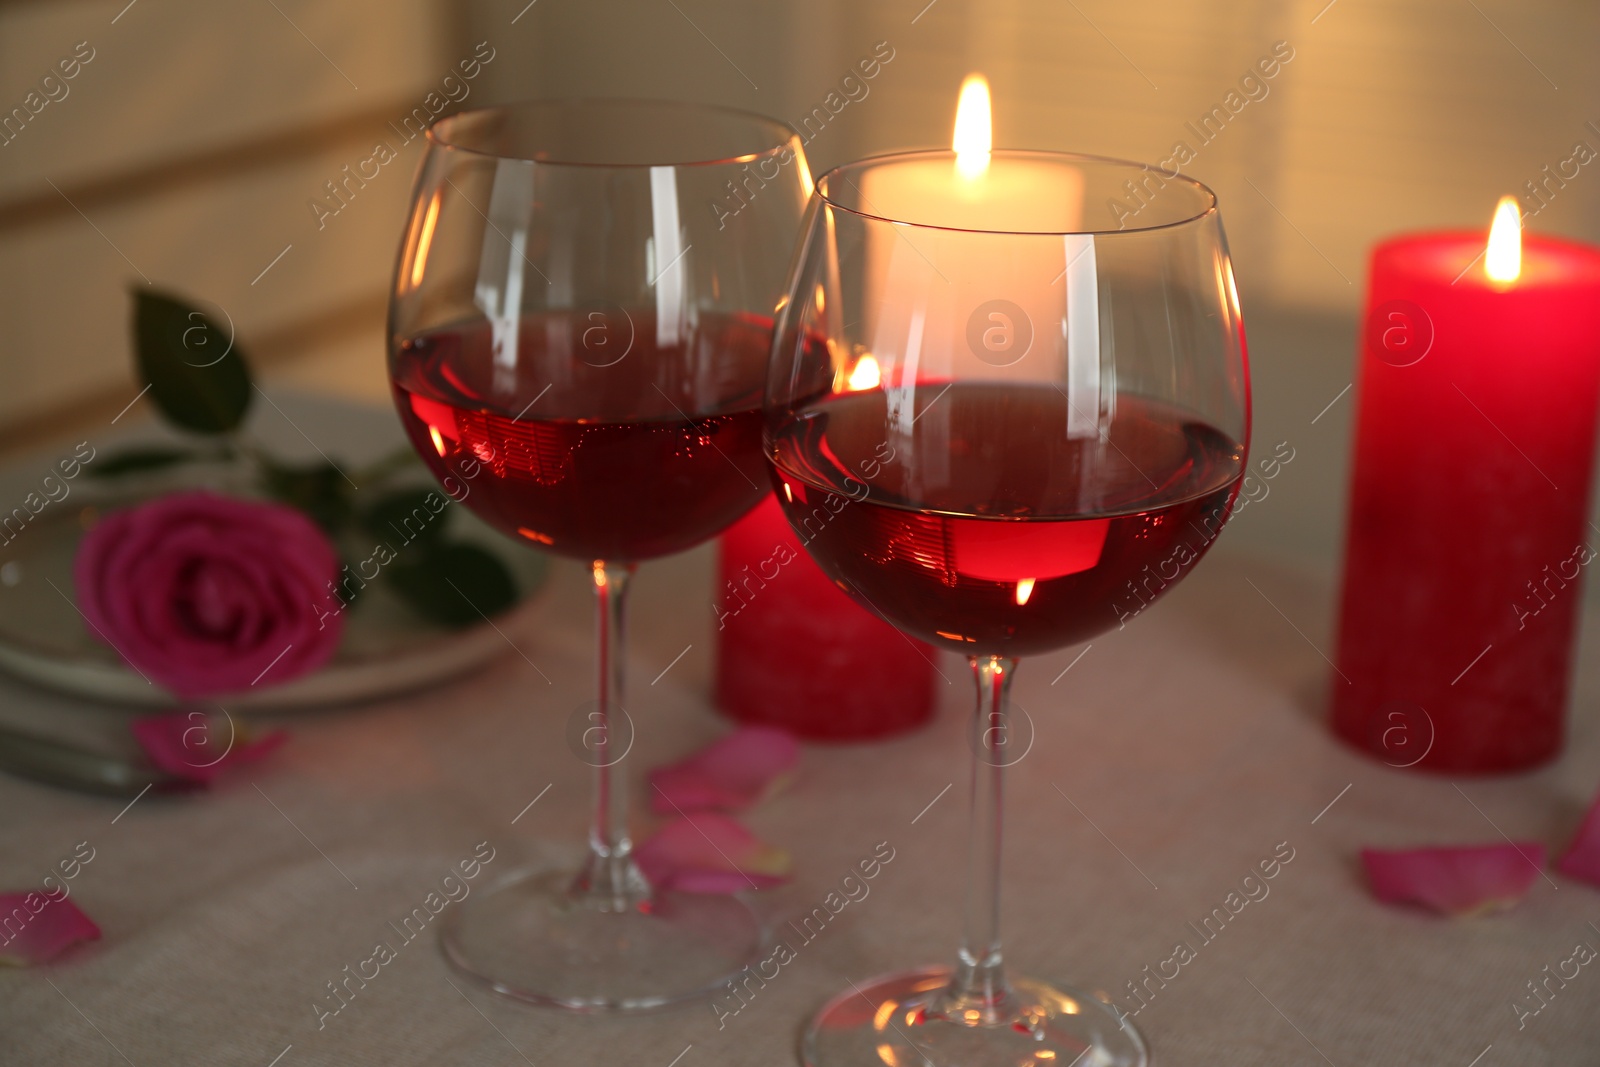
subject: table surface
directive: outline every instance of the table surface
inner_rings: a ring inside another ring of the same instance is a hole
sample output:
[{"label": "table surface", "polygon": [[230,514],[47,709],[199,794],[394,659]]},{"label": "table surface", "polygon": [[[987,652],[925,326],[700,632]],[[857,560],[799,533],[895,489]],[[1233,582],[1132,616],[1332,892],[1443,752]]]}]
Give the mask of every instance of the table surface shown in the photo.
[{"label": "table surface", "polygon": [[[430,935],[414,941],[319,1029],[326,984],[360,961],[482,841],[496,849],[489,872],[576,859],[585,828],[589,769],[560,741],[569,715],[593,696],[589,593],[582,569],[561,563],[531,620],[506,638],[517,648],[461,680],[398,700],[268,718],[292,730],[291,745],[203,796],[99,800],[0,776],[0,888],[30,889],[84,841],[95,855],[70,885],[105,937],[53,965],[0,973],[0,1064],[181,1065],[636,1063],[647,1067],[792,1064],[801,1020],[851,978],[948,959],[955,948],[965,829],[965,723],[972,701],[965,664],[944,658],[940,716],[926,730],[884,743],[805,748],[800,779],[746,821],[795,857],[795,881],[758,899],[773,918],[807,912],[880,841],[896,850],[866,898],[849,906],[739,1013],[722,1019],[706,1004],[644,1017],[575,1017],[504,1002],[453,974]],[[1226,539],[1182,586],[1123,630],[1024,664],[1014,694],[1037,728],[1035,747],[1009,774],[1005,908],[1011,959],[1019,968],[1133,1001],[1126,987],[1187,942],[1196,954],[1137,1016],[1161,1065],[1391,1064],[1495,1067],[1592,1062],[1600,1043],[1600,976],[1582,973],[1519,1029],[1514,1003],[1581,940],[1600,945],[1600,890],[1552,873],[1511,913],[1462,922],[1374,903],[1359,874],[1359,848],[1532,839],[1564,847],[1597,784],[1595,635],[1583,635],[1569,750],[1556,765],[1519,777],[1454,781],[1389,769],[1335,744],[1319,718],[1329,670],[1331,591],[1325,579],[1227,551]],[[637,745],[622,767],[635,779],[726,731],[707,699],[714,652],[709,549],[643,566],[635,586],[631,665]],[[0,721],[82,737],[121,737],[129,712],[67,699],[0,677]],[[1192,930],[1262,861],[1292,848],[1293,860],[1207,944]],[[342,431],[302,414],[313,438]]]}]

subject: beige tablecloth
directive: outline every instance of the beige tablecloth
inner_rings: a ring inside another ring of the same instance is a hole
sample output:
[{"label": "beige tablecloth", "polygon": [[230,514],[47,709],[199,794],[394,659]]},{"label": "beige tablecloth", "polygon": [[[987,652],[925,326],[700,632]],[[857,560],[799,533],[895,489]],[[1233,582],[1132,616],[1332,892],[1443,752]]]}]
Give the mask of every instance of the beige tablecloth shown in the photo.
[{"label": "beige tablecloth", "polygon": [[[896,852],[865,900],[850,906],[738,1015],[722,1020],[706,1005],[643,1018],[573,1017],[502,1002],[452,973],[429,933],[409,944],[335,1016],[321,1017],[329,982],[366,957],[482,841],[496,850],[488,873],[575,857],[585,827],[588,771],[562,741],[568,714],[591,697],[590,609],[583,573],[562,564],[531,624],[507,636],[520,648],[454,684],[373,705],[278,717],[294,734],[286,750],[205,796],[141,799],[131,807],[0,777],[0,887],[29,888],[85,841],[95,856],[73,882],[72,896],[104,929],[104,939],[54,966],[0,973],[0,1063],[37,1065],[594,1064],[700,1067],[792,1064],[800,1022],[847,979],[948,958],[954,947],[965,823],[964,720],[972,700],[966,667],[950,658],[940,717],[930,729],[885,744],[806,748],[800,781],[748,818],[754,829],[796,856],[795,883],[762,899],[775,916],[811,910],[846,870],[886,840]],[[1365,892],[1355,855],[1361,846],[1536,839],[1564,846],[1599,778],[1595,671],[1580,667],[1570,751],[1551,769],[1515,778],[1453,782],[1384,768],[1334,744],[1316,713],[1328,671],[1330,588],[1309,575],[1228,554],[1225,543],[1182,587],[1123,631],[1023,665],[1015,695],[1037,726],[1037,744],[1011,773],[1005,908],[1011,959],[1024,969],[1109,992],[1130,1010],[1138,1005],[1126,989],[1187,942],[1196,953],[1136,1016],[1163,1065],[1436,1064],[1445,1067],[1594,1063],[1600,1055],[1600,977],[1585,969],[1519,1029],[1515,1004],[1581,940],[1600,945],[1600,890],[1553,874],[1512,913],[1464,923],[1379,905]],[[638,743],[623,767],[634,775],[695,748],[726,728],[707,703],[713,648],[708,550],[645,566],[636,584],[632,698]],[[83,735],[119,731],[127,715],[0,680],[3,719]],[[1276,877],[1208,943],[1193,929],[1263,860],[1293,853]]]}]

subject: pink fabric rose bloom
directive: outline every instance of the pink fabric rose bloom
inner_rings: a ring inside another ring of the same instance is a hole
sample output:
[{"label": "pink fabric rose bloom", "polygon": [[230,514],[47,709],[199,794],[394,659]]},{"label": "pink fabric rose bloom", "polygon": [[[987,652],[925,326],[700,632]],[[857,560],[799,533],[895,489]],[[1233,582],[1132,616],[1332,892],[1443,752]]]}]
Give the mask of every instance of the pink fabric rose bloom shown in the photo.
[{"label": "pink fabric rose bloom", "polygon": [[289,507],[196,491],[174,494],[104,516],[84,537],[74,562],[78,604],[95,634],[115,648],[130,665],[184,700],[239,692],[257,684],[278,684],[316,669],[333,656],[343,626],[328,584],[337,580],[340,563],[325,534],[300,512]]}]

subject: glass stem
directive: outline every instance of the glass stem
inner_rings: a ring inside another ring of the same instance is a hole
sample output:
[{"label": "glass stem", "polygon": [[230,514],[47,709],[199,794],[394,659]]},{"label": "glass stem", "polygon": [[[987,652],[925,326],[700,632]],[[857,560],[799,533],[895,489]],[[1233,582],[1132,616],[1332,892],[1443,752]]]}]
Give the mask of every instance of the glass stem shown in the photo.
[{"label": "glass stem", "polygon": [[626,668],[625,623],[627,585],[637,565],[594,562],[592,572],[596,595],[598,685],[597,708],[592,714],[585,751],[594,766],[594,806],[587,860],[572,890],[588,907],[604,911],[630,910],[650,898],[650,887],[632,857],[633,845],[627,829],[627,794],[625,777],[613,771],[632,744],[632,732],[623,703]]},{"label": "glass stem", "polygon": [[977,684],[978,698],[970,746],[973,752],[969,851],[964,934],[956,968],[943,997],[940,1013],[957,1021],[979,1025],[1006,1023],[1014,1014],[1015,1004],[1004,974],[1000,935],[1000,891],[1003,815],[1003,775],[1010,753],[1009,691],[1017,660],[1000,656],[972,656],[970,660]]}]

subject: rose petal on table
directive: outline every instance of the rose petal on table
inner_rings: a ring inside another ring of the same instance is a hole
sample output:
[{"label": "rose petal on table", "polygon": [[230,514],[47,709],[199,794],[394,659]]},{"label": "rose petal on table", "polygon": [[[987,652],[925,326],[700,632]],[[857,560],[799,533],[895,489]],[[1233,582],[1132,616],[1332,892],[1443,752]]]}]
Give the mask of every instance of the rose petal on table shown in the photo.
[{"label": "rose petal on table", "polygon": [[1600,794],[1597,794],[1589,809],[1571,846],[1558,862],[1557,869],[1564,874],[1600,886]]},{"label": "rose petal on table", "polygon": [[737,811],[747,809],[776,793],[792,781],[799,756],[799,745],[793,736],[784,730],[765,726],[746,726],[726,735],[679,763],[655,769],[650,773],[652,808],[662,814],[709,810]]},{"label": "rose petal on table", "polygon": [[230,768],[261,760],[288,740],[287,731],[275,730],[256,738],[229,716],[217,717],[195,711],[175,711],[136,718],[131,725],[132,733],[148,759],[157,769],[202,787],[211,785],[219,775]]},{"label": "rose petal on table", "polygon": [[788,852],[764,843],[740,823],[725,815],[712,812],[698,812],[668,821],[636,848],[635,859],[651,883],[660,888],[696,893],[727,894],[748,890],[769,888],[786,882],[792,865]]},{"label": "rose petal on table", "polygon": [[97,925],[70,900],[41,891],[0,894],[0,955],[0,965],[25,966],[51,961],[75,943],[99,939],[102,933]]},{"label": "rose petal on table", "polygon": [[1362,849],[1361,856],[1374,896],[1386,903],[1414,903],[1451,916],[1471,916],[1510,908],[1526,894],[1544,866],[1547,852],[1542,844],[1525,842],[1462,847],[1444,847],[1407,850]]}]

